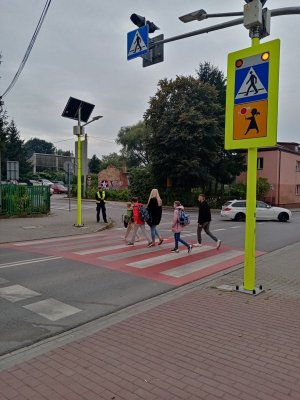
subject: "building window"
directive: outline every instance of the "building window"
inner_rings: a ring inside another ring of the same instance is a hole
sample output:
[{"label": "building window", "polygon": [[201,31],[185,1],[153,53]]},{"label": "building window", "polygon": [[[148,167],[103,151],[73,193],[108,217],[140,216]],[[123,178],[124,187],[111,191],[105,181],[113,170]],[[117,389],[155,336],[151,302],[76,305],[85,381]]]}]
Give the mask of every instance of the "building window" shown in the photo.
[{"label": "building window", "polygon": [[300,161],[296,161],[296,171],[300,172]]},{"label": "building window", "polygon": [[[263,163],[264,159],[262,157],[258,157],[257,160],[257,168],[258,170],[262,170],[263,168]],[[299,166],[300,168],[300,165]]]},{"label": "building window", "polygon": [[300,185],[296,185],[296,195],[299,196],[300,196]]}]

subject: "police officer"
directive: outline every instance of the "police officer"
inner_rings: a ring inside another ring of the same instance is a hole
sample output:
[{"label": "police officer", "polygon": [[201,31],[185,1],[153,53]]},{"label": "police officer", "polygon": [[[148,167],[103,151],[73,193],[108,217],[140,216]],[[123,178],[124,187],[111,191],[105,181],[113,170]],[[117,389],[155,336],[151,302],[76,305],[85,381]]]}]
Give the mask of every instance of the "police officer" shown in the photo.
[{"label": "police officer", "polygon": [[96,202],[97,220],[98,224],[100,220],[100,209],[102,209],[102,216],[105,223],[107,223],[106,210],[105,203],[105,199],[106,195],[105,192],[101,186],[99,186],[95,196]]}]

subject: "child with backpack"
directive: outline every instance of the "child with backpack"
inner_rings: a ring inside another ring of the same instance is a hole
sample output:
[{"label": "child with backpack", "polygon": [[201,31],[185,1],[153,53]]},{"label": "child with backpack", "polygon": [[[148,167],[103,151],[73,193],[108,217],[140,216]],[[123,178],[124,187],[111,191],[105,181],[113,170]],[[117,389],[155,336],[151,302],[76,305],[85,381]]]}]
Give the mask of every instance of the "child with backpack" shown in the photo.
[{"label": "child with backpack", "polygon": [[133,232],[131,240],[128,244],[129,245],[134,245],[135,240],[137,233],[138,230],[140,229],[143,235],[146,239],[148,242],[148,247],[152,247],[153,246],[152,241],[145,228],[145,223],[147,211],[143,205],[144,204],[140,203],[138,198],[134,197],[132,200],[133,206],[133,217],[134,223]]},{"label": "child with backpack", "polygon": [[186,242],[180,237],[181,232],[184,228],[186,226],[189,224],[189,218],[187,214],[185,213],[184,208],[179,201],[175,201],[174,204],[174,211],[172,225],[172,231],[174,232],[175,246],[171,251],[171,252],[175,253],[179,253],[179,242],[186,246],[188,250],[188,253],[190,253],[193,247],[193,245]]},{"label": "child with backpack", "polygon": [[[132,202],[127,202],[127,206],[126,213],[127,214],[123,215],[123,220],[124,226],[126,229],[124,240],[128,240],[127,239],[130,233],[133,228],[134,224],[133,213],[133,206]],[[139,240],[139,236],[138,234],[136,235],[137,239],[135,240]]]}]

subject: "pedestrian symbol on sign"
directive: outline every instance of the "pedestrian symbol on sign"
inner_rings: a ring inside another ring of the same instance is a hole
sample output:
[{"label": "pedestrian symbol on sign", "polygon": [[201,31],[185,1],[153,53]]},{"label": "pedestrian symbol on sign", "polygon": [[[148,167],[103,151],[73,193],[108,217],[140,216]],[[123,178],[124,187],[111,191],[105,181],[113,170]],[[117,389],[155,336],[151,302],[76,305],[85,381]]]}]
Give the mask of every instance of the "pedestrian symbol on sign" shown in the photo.
[{"label": "pedestrian symbol on sign", "polygon": [[235,97],[235,100],[237,100],[249,97],[254,97],[258,95],[263,95],[267,96],[267,91],[253,67],[249,68],[247,73],[241,85],[237,91],[237,93]]}]

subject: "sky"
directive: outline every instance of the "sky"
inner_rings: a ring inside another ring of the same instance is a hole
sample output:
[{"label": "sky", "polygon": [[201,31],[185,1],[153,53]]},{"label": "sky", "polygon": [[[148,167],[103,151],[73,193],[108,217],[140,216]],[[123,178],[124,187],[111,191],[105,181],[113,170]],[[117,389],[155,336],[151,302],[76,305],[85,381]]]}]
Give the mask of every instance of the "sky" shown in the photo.
[{"label": "sky", "polygon": [[[226,74],[228,53],[252,46],[247,29],[241,25],[164,44],[164,62],[143,69],[141,57],[127,61],[127,33],[137,28],[130,20],[130,14],[135,13],[144,16],[161,28],[152,35],[164,34],[165,39],[239,17],[219,18],[210,18],[204,21],[195,21],[184,24],[177,17],[203,8],[208,14],[215,13],[242,11],[245,2],[241,0],[150,0],[83,0],[53,0],[25,67],[13,89],[3,98],[9,119],[14,119],[21,138],[25,141],[35,137],[51,142],[59,149],[74,151],[76,137],[72,134],[76,121],[60,116],[70,96],[96,105],[91,116],[100,115],[104,117],[88,125],[85,130],[88,135],[88,157],[96,154],[98,158],[121,149],[114,141],[121,127],[130,126],[143,119],[150,97],[155,95],[158,82],[162,78],[175,79],[177,75],[195,75],[200,63],[208,61]],[[299,98],[300,86],[299,68],[300,56],[300,15],[272,17],[271,24],[271,35],[261,41],[263,42],[277,38],[281,40],[278,129],[278,141],[300,142],[298,118],[300,114]],[[0,95],[5,91],[13,78],[23,58],[47,0],[0,0],[0,50],[2,57],[0,68]],[[284,7],[300,6],[300,0],[268,0],[265,6],[272,10]]]}]

